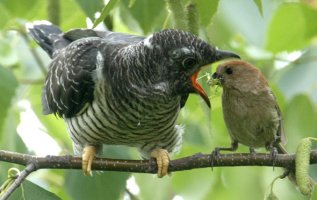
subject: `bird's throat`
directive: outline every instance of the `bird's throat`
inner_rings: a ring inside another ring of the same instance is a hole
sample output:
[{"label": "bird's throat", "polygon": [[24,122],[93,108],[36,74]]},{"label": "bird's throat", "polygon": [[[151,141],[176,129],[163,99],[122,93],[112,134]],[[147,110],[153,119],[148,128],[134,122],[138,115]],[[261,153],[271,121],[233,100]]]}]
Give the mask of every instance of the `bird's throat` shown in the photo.
[{"label": "bird's throat", "polygon": [[206,93],[201,86],[197,81],[198,73],[199,75],[200,70],[197,70],[191,77],[192,84],[198,94],[201,96],[208,106],[208,107],[212,106],[210,104],[210,101]]}]

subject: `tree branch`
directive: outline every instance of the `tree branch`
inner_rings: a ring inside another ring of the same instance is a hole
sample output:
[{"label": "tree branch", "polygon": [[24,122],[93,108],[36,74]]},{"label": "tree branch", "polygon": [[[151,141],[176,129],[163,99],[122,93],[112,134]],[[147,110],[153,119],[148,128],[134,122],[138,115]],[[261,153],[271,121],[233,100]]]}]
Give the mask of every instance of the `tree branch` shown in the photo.
[{"label": "tree branch", "polygon": [[[189,170],[198,168],[217,167],[242,166],[268,166],[281,167],[289,169],[295,169],[295,154],[278,154],[273,161],[271,154],[266,154],[260,153],[256,154],[244,153],[236,153],[222,154],[215,156],[212,154],[206,154],[198,153],[191,156],[181,158],[170,161],[169,168],[169,172]],[[82,169],[82,161],[81,157],[65,156],[51,156],[41,157],[13,152],[0,150],[0,161],[22,165],[26,167],[17,178],[0,199],[2,200],[6,200],[23,181],[29,174],[39,169]],[[92,169],[94,170],[130,172],[141,173],[157,173],[157,166],[154,159],[148,160],[129,160],[117,159],[95,158],[92,165]],[[317,164],[317,150],[312,150],[310,153],[310,164]]]},{"label": "tree branch", "polygon": [[[170,172],[189,170],[198,168],[217,167],[242,166],[268,166],[281,167],[291,169],[293,169],[295,165],[295,154],[278,154],[273,162],[271,154],[257,153],[259,154],[239,153],[221,154],[215,157],[211,154],[205,154],[199,153],[191,156],[181,158],[173,160],[171,160],[169,167]],[[31,163],[35,165],[35,170],[40,169],[82,169],[81,157],[65,156],[51,156],[41,157],[7,151],[0,150],[0,161],[8,162],[26,166]],[[97,158],[93,161],[92,170],[113,171],[144,173],[157,173],[157,168],[155,160],[125,160],[119,159]],[[312,150],[310,156],[310,164],[317,164],[317,150]]]}]

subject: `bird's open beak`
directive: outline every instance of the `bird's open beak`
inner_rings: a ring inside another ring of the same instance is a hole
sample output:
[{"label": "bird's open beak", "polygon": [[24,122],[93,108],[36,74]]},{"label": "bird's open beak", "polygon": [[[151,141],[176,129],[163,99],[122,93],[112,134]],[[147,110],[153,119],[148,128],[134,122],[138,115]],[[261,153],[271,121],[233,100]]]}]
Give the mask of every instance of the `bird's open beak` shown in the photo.
[{"label": "bird's open beak", "polygon": [[208,106],[208,107],[212,107],[211,106],[209,98],[206,93],[201,86],[197,81],[197,79],[200,69],[196,71],[191,77],[192,84],[198,94],[201,96]]},{"label": "bird's open beak", "polygon": [[[211,107],[211,104],[208,96],[201,86],[197,81],[197,78],[200,71],[200,69],[196,71],[191,77],[192,84],[198,94],[201,96],[208,106],[209,107]],[[228,58],[235,58],[240,59],[240,56],[234,53],[229,51],[225,51],[217,49],[216,51],[215,60],[211,61],[214,62],[219,61]]]}]

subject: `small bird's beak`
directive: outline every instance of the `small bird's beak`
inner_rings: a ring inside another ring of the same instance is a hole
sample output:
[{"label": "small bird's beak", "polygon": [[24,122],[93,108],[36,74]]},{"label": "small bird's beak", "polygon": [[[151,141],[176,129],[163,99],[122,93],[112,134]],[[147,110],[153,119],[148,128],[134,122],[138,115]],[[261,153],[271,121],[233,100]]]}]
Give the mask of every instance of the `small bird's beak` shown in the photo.
[{"label": "small bird's beak", "polygon": [[[191,77],[192,84],[198,94],[201,96],[208,106],[209,107],[211,107],[211,104],[209,98],[206,93],[201,86],[197,81],[197,79],[200,69],[196,71]],[[228,58],[236,58],[240,59],[240,56],[234,53],[229,51],[225,51],[217,49],[216,52],[216,54],[214,58],[215,59],[213,62],[219,61]],[[220,79],[219,81],[221,81]]]},{"label": "small bird's beak", "polygon": [[222,86],[223,81],[223,77],[219,75],[219,74],[215,72],[215,74],[214,72],[212,76],[213,84],[214,85],[218,85]]}]

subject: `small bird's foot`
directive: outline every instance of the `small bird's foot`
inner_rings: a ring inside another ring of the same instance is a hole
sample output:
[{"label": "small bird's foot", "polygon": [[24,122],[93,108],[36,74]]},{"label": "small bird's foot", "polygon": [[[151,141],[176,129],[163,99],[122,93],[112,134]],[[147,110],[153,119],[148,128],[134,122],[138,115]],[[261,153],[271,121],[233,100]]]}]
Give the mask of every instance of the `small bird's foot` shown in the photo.
[{"label": "small bird's foot", "polygon": [[251,155],[256,155],[256,152],[254,148],[252,147],[250,147],[249,150]]},{"label": "small bird's foot", "polygon": [[96,153],[96,147],[94,146],[87,146],[83,148],[82,163],[82,168],[85,176],[91,176],[92,174],[91,168],[92,162],[95,157]]},{"label": "small bird's foot", "polygon": [[219,156],[221,151],[231,151],[233,152],[237,150],[238,146],[238,142],[234,141],[235,142],[232,142],[230,147],[216,147],[212,153],[213,156],[217,156],[217,157]]},{"label": "small bird's foot", "polygon": [[221,156],[220,152],[223,151],[232,151],[232,152],[237,150],[238,146],[238,142],[234,141],[232,142],[230,147],[216,147],[212,152],[210,157],[211,161],[210,162],[212,168],[214,165],[214,160],[219,158],[220,154]]},{"label": "small bird's foot", "polygon": [[223,149],[220,147],[216,147],[211,153],[212,157],[216,158],[220,156],[220,151]]},{"label": "small bird's foot", "polygon": [[271,150],[270,154],[271,154],[272,159],[272,163],[273,169],[274,170],[276,160],[277,154],[278,156],[278,151],[276,147],[272,147]]},{"label": "small bird's foot", "polygon": [[151,152],[151,157],[155,158],[157,163],[158,169],[157,177],[161,178],[168,174],[168,168],[170,160],[168,151],[164,149],[157,149]]},{"label": "small bird's foot", "polygon": [[220,155],[221,148],[217,147],[211,152],[210,161],[210,165],[213,170],[214,164],[214,160],[218,159]]}]

